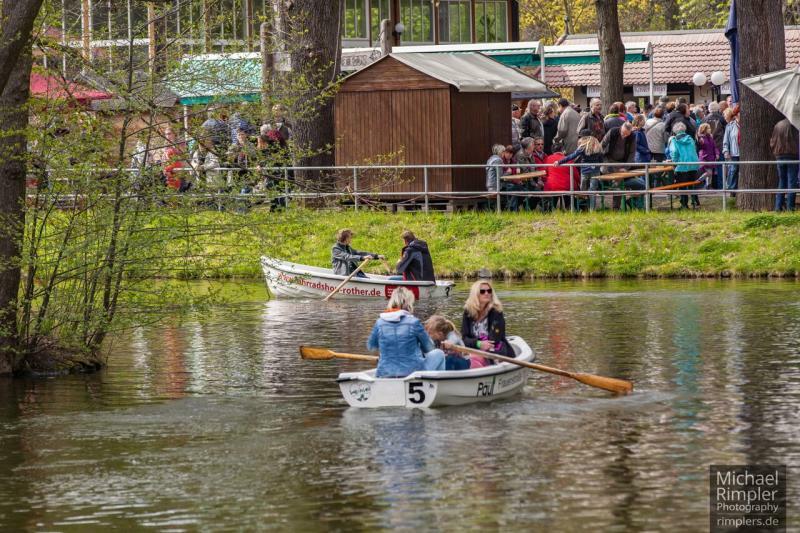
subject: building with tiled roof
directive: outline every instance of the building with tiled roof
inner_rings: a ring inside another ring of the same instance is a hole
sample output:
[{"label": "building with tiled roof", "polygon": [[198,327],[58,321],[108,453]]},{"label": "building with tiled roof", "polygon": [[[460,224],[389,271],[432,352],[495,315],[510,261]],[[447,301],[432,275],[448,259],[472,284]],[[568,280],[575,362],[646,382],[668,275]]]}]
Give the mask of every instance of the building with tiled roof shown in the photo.
[{"label": "building with tiled roof", "polygon": [[[709,81],[704,87],[695,87],[691,80],[696,72],[703,72],[709,80],[712,72],[720,71],[729,76],[730,47],[722,29],[705,30],[681,30],[675,31],[622,33],[623,42],[650,42],[652,49],[654,90],[656,98],[665,94],[671,97],[686,96],[691,102],[704,103],[714,99],[714,87]],[[555,88],[574,88],[575,102],[584,105],[590,97],[599,96],[600,74],[600,65],[596,64],[583,64],[547,65],[545,73],[548,86]],[[624,78],[626,98],[640,98],[645,101],[649,95],[650,65],[648,61],[626,63],[624,67]],[[787,66],[800,64],[800,25],[785,28]],[[597,45],[597,35],[570,35],[560,45]],[[721,95],[729,94],[729,83],[721,85]],[[538,77],[538,68],[534,75]]]}]

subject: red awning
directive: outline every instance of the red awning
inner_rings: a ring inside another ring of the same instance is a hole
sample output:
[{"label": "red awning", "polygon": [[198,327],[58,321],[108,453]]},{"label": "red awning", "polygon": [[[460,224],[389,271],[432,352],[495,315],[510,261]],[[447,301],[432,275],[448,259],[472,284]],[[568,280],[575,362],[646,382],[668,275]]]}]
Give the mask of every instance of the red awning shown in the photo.
[{"label": "red awning", "polygon": [[82,105],[90,105],[91,101],[96,100],[111,99],[112,95],[103,91],[95,90],[77,83],[71,82],[65,82],[60,78],[53,76],[49,76],[37,73],[32,73],[30,80],[30,90],[32,96],[40,97],[50,99],[63,99],[76,101]]}]

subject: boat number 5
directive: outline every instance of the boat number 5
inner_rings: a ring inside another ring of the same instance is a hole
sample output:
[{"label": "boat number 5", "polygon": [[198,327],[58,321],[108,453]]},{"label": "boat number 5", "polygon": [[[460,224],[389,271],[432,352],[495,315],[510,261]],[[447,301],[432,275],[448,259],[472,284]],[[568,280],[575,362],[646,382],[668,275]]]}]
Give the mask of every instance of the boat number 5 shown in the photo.
[{"label": "boat number 5", "polygon": [[425,399],[425,394],[423,390],[423,382],[408,382],[408,389],[409,401],[414,404],[420,404],[424,403]]}]

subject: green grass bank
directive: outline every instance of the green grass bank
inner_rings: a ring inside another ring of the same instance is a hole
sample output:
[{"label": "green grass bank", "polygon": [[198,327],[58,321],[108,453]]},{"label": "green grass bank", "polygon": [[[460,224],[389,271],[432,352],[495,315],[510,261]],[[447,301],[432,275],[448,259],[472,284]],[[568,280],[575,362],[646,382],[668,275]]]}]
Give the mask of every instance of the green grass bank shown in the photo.
[{"label": "green grass bank", "polygon": [[[193,278],[260,278],[259,256],[266,254],[308,265],[329,266],[331,244],[338,228],[349,227],[355,231],[354,248],[385,254],[393,263],[402,245],[399,235],[407,228],[429,243],[438,276],[458,278],[473,277],[482,269],[489,269],[496,277],[523,278],[596,277],[755,277],[776,276],[797,277],[800,273],[800,215],[787,214],[724,212],[674,212],[514,214],[468,213],[443,214],[320,211],[293,209],[281,214],[255,210],[246,214],[206,213],[194,215],[188,222],[199,226],[225,224],[232,229],[207,242],[201,234],[191,237],[191,242],[174,242],[174,265],[164,271],[166,277]],[[382,267],[377,261],[368,271],[381,272]],[[191,260],[179,256],[191,248]]]}]

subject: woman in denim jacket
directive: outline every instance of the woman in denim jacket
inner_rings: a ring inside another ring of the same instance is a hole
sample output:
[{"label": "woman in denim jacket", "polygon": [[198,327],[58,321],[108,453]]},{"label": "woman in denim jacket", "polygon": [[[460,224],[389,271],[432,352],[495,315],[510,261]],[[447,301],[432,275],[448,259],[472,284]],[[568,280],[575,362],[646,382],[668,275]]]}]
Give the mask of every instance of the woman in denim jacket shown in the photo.
[{"label": "woman in denim jacket", "polygon": [[445,370],[445,354],[435,347],[433,342],[418,319],[413,316],[414,296],[407,288],[399,287],[394,290],[385,311],[376,322],[367,343],[368,350],[379,350],[380,356],[375,377],[384,378],[400,378],[420,370]]}]

